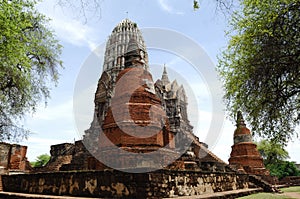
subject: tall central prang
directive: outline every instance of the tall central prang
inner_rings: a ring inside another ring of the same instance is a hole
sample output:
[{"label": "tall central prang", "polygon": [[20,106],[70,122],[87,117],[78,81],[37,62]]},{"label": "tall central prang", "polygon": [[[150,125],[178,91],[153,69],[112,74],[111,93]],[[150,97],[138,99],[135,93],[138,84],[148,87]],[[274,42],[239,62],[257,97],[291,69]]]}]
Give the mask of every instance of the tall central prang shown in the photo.
[{"label": "tall central prang", "polygon": [[[139,53],[142,58],[144,62],[143,68],[147,70],[149,69],[148,62],[148,55],[146,49],[145,43],[143,39],[142,35],[136,24],[128,19],[124,19],[114,28],[111,35],[110,35],[106,45],[106,49],[104,57],[103,71],[98,83],[98,87],[95,96],[95,113],[97,117],[100,124],[103,122],[105,114],[109,105],[110,105],[111,99],[114,95],[116,79],[120,71],[124,69],[126,64],[125,57],[126,53],[134,48],[141,50]],[[135,44],[131,47],[130,44]]]}]

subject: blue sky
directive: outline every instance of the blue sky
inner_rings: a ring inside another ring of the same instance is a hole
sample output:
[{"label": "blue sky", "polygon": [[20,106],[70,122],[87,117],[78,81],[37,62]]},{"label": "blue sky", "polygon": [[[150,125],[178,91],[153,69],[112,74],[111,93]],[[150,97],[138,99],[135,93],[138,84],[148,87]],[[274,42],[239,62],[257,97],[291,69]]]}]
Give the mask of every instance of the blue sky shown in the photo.
[{"label": "blue sky", "polygon": [[[29,128],[32,132],[28,140],[21,142],[29,147],[27,155],[30,161],[34,160],[37,155],[50,152],[50,145],[66,142],[73,142],[81,137],[83,129],[87,129],[92,119],[93,109],[93,95],[96,89],[97,77],[94,83],[82,95],[84,103],[79,106],[73,107],[74,95],[74,90],[78,84],[78,78],[82,73],[82,68],[88,64],[93,64],[89,62],[92,52],[100,45],[105,43],[113,28],[123,19],[127,17],[138,24],[139,28],[143,29],[151,27],[173,30],[188,37],[204,49],[213,64],[217,64],[217,56],[225,47],[228,40],[225,36],[227,20],[222,13],[216,11],[216,6],[213,1],[202,1],[200,9],[195,12],[192,7],[192,1],[154,0],[150,1],[142,0],[102,0],[100,6],[99,17],[88,18],[87,23],[83,18],[78,18],[77,9],[67,8],[61,8],[52,0],[46,0],[38,6],[40,11],[53,20],[49,23],[64,47],[62,57],[65,69],[60,71],[61,75],[58,86],[52,88],[51,97],[46,108],[42,103],[36,113],[28,116],[25,122],[25,127]],[[198,106],[198,125],[196,135],[203,141],[209,138],[215,140],[210,149],[224,161],[228,160],[233,142],[233,133],[236,126],[226,119],[221,131],[213,134],[207,132],[212,121],[212,100],[204,77],[195,76],[188,63],[178,56],[155,49],[151,49],[148,51],[155,81],[161,75],[163,63],[167,65],[171,81],[179,74],[184,77],[179,83],[183,83],[186,87],[190,87],[194,97],[189,97],[190,101],[197,100]],[[300,163],[300,142],[289,143],[288,150],[292,160]],[[87,116],[78,131],[78,122],[74,116],[78,109]],[[101,63],[93,62],[98,71],[92,76],[99,77],[102,69]],[[190,110],[194,108],[193,102],[190,102]]]}]

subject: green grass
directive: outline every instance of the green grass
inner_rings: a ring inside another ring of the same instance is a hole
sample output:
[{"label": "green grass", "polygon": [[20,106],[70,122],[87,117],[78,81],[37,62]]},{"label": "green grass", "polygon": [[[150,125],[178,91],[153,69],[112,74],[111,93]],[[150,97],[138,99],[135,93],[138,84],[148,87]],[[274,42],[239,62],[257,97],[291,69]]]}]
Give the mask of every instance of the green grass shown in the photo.
[{"label": "green grass", "polygon": [[296,192],[300,193],[300,186],[295,186],[295,187],[281,188],[280,190],[284,192]]},{"label": "green grass", "polygon": [[[247,196],[238,198],[241,199],[291,199],[290,197],[278,194],[266,193],[256,193],[258,194],[254,194]],[[296,192],[300,193],[300,186],[297,186],[295,187],[281,188],[280,190],[284,192]]]},{"label": "green grass", "polygon": [[249,195],[247,196],[241,197],[238,199],[292,199],[289,197],[285,196],[276,194],[268,193],[258,193],[256,194]]}]

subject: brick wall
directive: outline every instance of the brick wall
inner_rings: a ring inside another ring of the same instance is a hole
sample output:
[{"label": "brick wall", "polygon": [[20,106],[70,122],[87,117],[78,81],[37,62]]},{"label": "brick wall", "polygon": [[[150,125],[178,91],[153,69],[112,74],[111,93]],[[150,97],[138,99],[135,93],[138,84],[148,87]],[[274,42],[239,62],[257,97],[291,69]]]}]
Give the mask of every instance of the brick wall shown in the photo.
[{"label": "brick wall", "polygon": [[27,150],[27,146],[22,146],[17,144],[13,144],[5,143],[1,142],[0,145],[0,175],[2,171],[3,172],[12,171],[24,172],[29,171],[31,168],[28,161],[27,162],[26,154]]},{"label": "brick wall", "polygon": [[283,177],[285,178],[281,179],[279,183],[281,184],[285,184],[293,186],[300,186],[300,176],[286,176],[288,177]]},{"label": "brick wall", "polygon": [[59,195],[88,196],[92,196],[114,198],[158,198],[189,195],[202,195],[200,194],[248,188],[248,175],[229,173],[211,173],[199,172],[177,171],[161,170],[150,173],[126,173],[118,171],[93,171],[42,173],[33,174],[11,175],[2,175],[4,191],[15,192],[33,193]]},{"label": "brick wall", "polygon": [[11,145],[6,143],[0,143],[0,166],[4,168],[2,169],[8,169],[9,164],[10,150]]}]

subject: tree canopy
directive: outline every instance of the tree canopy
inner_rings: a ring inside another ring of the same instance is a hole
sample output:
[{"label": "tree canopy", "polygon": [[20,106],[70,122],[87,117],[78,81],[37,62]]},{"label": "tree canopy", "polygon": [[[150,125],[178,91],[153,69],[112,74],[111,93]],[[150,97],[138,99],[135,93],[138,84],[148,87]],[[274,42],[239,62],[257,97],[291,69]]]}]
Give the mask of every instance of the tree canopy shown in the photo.
[{"label": "tree canopy", "polygon": [[288,152],[283,148],[283,146],[277,143],[275,143],[271,141],[266,140],[262,140],[257,144],[257,148],[261,155],[264,160],[264,162],[266,165],[271,164],[275,164],[281,161],[283,161],[289,158]]},{"label": "tree canopy", "polygon": [[278,177],[280,179],[287,176],[299,176],[300,172],[297,168],[294,162],[287,161],[287,158],[289,158],[288,152],[284,149],[282,145],[266,140],[261,140],[261,141],[257,143],[257,147],[264,161],[265,167],[269,170],[271,175],[274,176]]},{"label": "tree canopy", "polygon": [[230,39],[228,46],[219,58],[218,70],[224,84],[225,92],[224,98],[229,114],[233,119],[234,114],[237,110],[241,110],[247,117],[246,118],[250,123],[253,132],[262,137],[269,138],[278,142],[285,144],[299,133],[296,129],[300,122],[300,13],[300,1],[290,0],[241,0],[242,11],[233,13],[229,35]]},{"label": "tree canopy", "polygon": [[31,162],[30,164],[34,167],[41,167],[46,165],[49,161],[51,157],[50,155],[46,154],[41,154],[43,155],[39,155],[36,159],[35,162]]},{"label": "tree canopy", "polygon": [[22,127],[18,121],[27,113],[33,112],[40,100],[46,100],[49,96],[49,83],[54,82],[56,83],[58,79],[58,69],[63,65],[59,58],[61,51],[61,47],[52,32],[48,25],[48,19],[35,9],[36,1],[26,0],[17,0],[13,1],[7,0],[0,0],[0,80],[0,140],[12,140],[19,139],[25,136],[28,132]]}]

